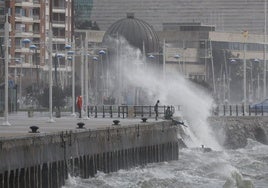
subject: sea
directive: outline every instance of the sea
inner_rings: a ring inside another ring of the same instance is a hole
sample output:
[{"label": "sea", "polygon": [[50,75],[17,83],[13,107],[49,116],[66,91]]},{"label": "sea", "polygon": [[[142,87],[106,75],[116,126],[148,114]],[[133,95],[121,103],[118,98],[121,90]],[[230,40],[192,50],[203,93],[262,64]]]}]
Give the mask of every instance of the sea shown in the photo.
[{"label": "sea", "polygon": [[148,164],[144,166],[139,166],[129,169],[107,174],[101,172],[97,172],[96,176],[88,179],[82,179],[78,177],[69,176],[69,177],[64,188],[254,188],[268,188],[268,146],[249,139],[246,147],[244,148],[233,150],[223,150],[219,151],[213,150],[210,152],[205,152],[200,148],[188,148],[180,149],[179,154],[179,160],[166,162]]}]

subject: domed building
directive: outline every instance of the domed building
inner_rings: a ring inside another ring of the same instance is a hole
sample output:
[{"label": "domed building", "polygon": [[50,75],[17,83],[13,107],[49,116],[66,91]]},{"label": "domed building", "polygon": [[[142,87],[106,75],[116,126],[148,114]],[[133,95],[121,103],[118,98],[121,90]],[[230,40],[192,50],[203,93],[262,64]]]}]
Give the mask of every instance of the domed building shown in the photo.
[{"label": "domed building", "polygon": [[151,53],[155,53],[159,52],[159,39],[156,32],[154,31],[153,27],[144,21],[136,18],[134,17],[134,13],[127,13],[127,17],[119,20],[112,24],[107,30],[104,36],[103,41],[105,43],[106,43],[109,37],[115,38],[118,37],[124,37],[128,42],[128,43],[134,47],[138,48],[143,52],[146,54]]},{"label": "domed building", "polygon": [[[126,77],[133,75],[137,75],[138,71],[147,67],[149,70],[149,66],[145,66],[146,62],[152,62],[150,69],[157,69],[159,66],[158,56],[153,61],[148,59],[149,54],[160,54],[160,48],[158,35],[150,25],[144,21],[134,17],[134,13],[127,13],[127,17],[117,21],[108,28],[103,37],[103,45],[107,49],[107,53],[104,58],[99,66],[99,71],[98,75],[102,75],[101,84],[98,84],[99,95],[104,97],[103,103],[108,105],[106,98],[114,98],[118,104],[141,104],[140,96],[142,91],[128,82]],[[121,40],[122,37],[126,40]],[[144,61],[146,59],[149,61]]]}]

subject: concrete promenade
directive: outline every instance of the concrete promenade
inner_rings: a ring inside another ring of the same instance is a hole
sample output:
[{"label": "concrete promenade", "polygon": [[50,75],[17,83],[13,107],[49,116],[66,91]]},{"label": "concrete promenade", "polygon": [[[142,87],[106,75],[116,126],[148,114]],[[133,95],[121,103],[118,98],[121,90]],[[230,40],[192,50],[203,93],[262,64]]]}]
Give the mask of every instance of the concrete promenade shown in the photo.
[{"label": "concrete promenade", "polygon": [[[83,178],[88,178],[95,175],[99,171],[107,173],[130,168],[139,165],[144,165],[148,163],[160,162],[174,160],[178,160],[178,156],[179,150],[177,134],[177,127],[171,121],[155,120],[151,118],[144,124],[140,118],[134,119],[125,119],[116,117],[112,118],[97,118],[83,119],[73,117],[64,113],[62,118],[55,118],[56,122],[49,123],[47,114],[35,113],[33,117],[29,118],[27,112],[9,115],[9,122],[12,126],[0,126],[0,188],[58,188],[63,186],[69,174]],[[29,133],[30,129],[29,127],[34,125],[38,126],[40,133]],[[77,122],[85,122],[85,129],[77,129]],[[113,125],[116,119],[120,120],[120,125]],[[0,120],[4,121],[3,116]]]},{"label": "concrete promenade", "polygon": [[[43,113],[37,112],[34,113],[34,116],[29,118],[27,112],[20,112],[14,113],[9,115],[8,120],[11,126],[3,126],[2,124],[4,121],[4,117],[0,117],[0,139],[4,137],[5,138],[25,136],[29,136],[34,133],[29,133],[30,129],[29,127],[34,125],[39,127],[38,131],[42,134],[43,133],[51,133],[60,132],[64,131],[77,130],[77,122],[85,122],[85,128],[94,130],[101,129],[109,127],[114,127],[113,120],[120,120],[120,126],[124,126],[135,125],[141,123],[141,118],[124,118],[126,119],[116,117],[110,118],[107,117],[105,118],[100,117],[96,118],[92,117],[88,118],[84,117],[85,118],[72,117],[70,113],[65,113],[62,117],[58,118],[53,117],[56,122],[50,123],[48,122],[49,118],[48,113],[44,112]],[[156,122],[154,118],[146,120],[149,122]],[[163,121],[160,118],[157,122]]]}]

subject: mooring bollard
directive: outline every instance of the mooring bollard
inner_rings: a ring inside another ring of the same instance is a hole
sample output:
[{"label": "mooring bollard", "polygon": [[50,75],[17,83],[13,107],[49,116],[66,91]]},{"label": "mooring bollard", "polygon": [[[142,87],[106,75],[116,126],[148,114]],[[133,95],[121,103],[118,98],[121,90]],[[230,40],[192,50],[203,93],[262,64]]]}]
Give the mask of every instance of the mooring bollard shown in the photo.
[{"label": "mooring bollard", "polygon": [[120,121],[118,120],[113,120],[114,125],[119,125]]},{"label": "mooring bollard", "polygon": [[86,123],[80,122],[77,123],[78,127],[76,128],[80,129],[83,129],[85,124]]},{"label": "mooring bollard", "polygon": [[143,117],[145,118],[141,118],[142,122],[145,123],[146,123],[147,119],[148,118]]},{"label": "mooring bollard", "polygon": [[40,128],[37,126],[30,126],[31,132],[29,133],[39,133],[39,131],[36,131]]}]

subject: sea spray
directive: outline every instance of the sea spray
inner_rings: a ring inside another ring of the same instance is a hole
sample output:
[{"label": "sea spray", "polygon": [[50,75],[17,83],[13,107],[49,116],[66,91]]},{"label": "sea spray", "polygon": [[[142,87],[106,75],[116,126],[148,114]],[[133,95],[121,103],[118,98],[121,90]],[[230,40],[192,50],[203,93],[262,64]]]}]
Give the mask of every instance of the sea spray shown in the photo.
[{"label": "sea spray", "polygon": [[[138,49],[135,49],[128,45],[125,45],[122,53],[120,57],[121,58],[119,62],[123,63],[123,81],[122,85],[133,88],[138,88],[142,90],[142,101],[147,100],[147,105],[153,105],[156,100],[160,100],[160,103],[164,105],[172,105],[176,104],[181,106],[183,118],[187,120],[189,125],[188,128],[192,135],[192,141],[190,146],[195,147],[199,147],[202,145],[218,150],[222,148],[221,147],[216,140],[212,131],[208,124],[207,119],[210,115],[213,99],[208,93],[187,79],[178,72],[174,74],[164,73],[167,75],[163,76],[163,72],[158,70],[162,68],[156,62],[150,64],[143,59],[141,53]],[[131,97],[131,92],[127,93]],[[127,90],[131,91],[131,89]]]}]

